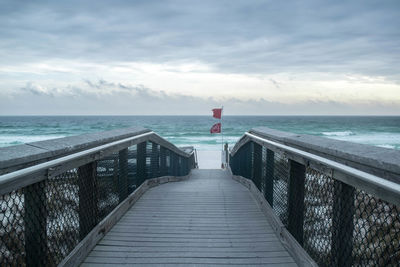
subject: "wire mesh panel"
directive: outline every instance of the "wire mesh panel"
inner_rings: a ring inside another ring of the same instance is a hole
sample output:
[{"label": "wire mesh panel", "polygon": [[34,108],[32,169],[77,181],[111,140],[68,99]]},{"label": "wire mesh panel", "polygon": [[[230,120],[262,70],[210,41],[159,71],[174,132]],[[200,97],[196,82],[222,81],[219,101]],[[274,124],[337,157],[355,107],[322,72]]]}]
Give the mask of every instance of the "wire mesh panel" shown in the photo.
[{"label": "wire mesh panel", "polygon": [[[47,228],[48,250],[48,260],[40,264],[57,265],[76,245],[81,239],[80,223],[85,224],[79,220],[83,218],[83,214],[79,213],[80,207],[80,190],[78,180],[78,169],[75,168],[53,178],[48,179],[46,185]],[[86,225],[86,229],[91,226]]]},{"label": "wire mesh panel", "polygon": [[276,213],[284,225],[287,226],[288,220],[288,206],[289,172],[289,162],[287,157],[283,153],[279,153],[275,152],[274,155],[274,159],[273,164],[274,168],[273,193],[273,208]]},{"label": "wire mesh panel", "polygon": [[127,176],[128,190],[128,194],[132,193],[138,186],[137,169],[137,145],[133,145],[135,146],[130,146],[128,149],[128,171]]},{"label": "wire mesh panel", "polygon": [[23,190],[19,189],[0,196],[0,205],[1,209],[0,218],[1,225],[0,226],[0,261],[3,266],[13,266],[24,265],[26,261],[25,242],[25,228],[24,217],[25,213],[24,206],[24,197]]},{"label": "wire mesh panel", "polygon": [[385,201],[379,199],[361,190],[356,190],[355,195],[354,231],[352,256],[354,265],[363,266],[398,266],[400,262],[400,208]]},{"label": "wire mesh panel", "polygon": [[319,265],[323,266],[330,265],[331,255],[332,233],[333,200],[334,184],[334,180],[330,177],[309,167],[306,170],[304,206],[304,241],[303,246],[308,253]]},{"label": "wire mesh panel", "polygon": [[93,195],[92,199],[97,199],[97,203],[98,215],[100,220],[104,218],[108,214],[119,204],[119,190],[118,186],[119,168],[119,153],[114,153],[108,157],[97,162],[96,174],[97,180],[93,185],[95,191],[97,186],[97,196]]},{"label": "wire mesh panel", "polygon": [[74,167],[54,176],[49,173],[57,170],[57,168],[47,170],[48,176],[43,176],[41,181],[11,192],[0,195],[0,260],[1,266],[57,266],[98,223],[114,210],[116,206],[126,198],[147,179],[168,175],[187,175],[190,169],[189,164],[191,158],[184,157],[153,142],[143,142],[102,156],[97,161],[91,156],[87,163],[68,163],[68,167]]},{"label": "wire mesh panel", "polygon": [[294,160],[280,150],[272,151],[266,147],[261,148],[256,144],[249,141],[238,148],[234,155],[230,154],[230,165],[233,175],[239,175],[251,179],[263,194],[287,229],[297,241],[319,266],[399,266],[400,260],[400,208],[379,198],[336,179],[332,176],[332,172],[323,168],[322,171],[309,166],[309,162],[305,161],[307,166]]}]

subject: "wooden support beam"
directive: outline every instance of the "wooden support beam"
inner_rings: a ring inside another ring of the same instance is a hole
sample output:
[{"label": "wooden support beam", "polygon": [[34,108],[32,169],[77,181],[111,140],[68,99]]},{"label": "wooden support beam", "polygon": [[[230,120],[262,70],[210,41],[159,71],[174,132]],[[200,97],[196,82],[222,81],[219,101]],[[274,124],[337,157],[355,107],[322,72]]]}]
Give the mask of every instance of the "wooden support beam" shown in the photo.
[{"label": "wooden support beam", "polygon": [[168,173],[166,158],[166,148],[162,146],[160,146],[160,175],[163,176],[167,175]]},{"label": "wooden support beam", "polygon": [[148,178],[154,178],[159,176],[159,155],[158,144],[153,142],[152,143],[152,151],[150,159],[150,169],[151,177]]},{"label": "wooden support beam", "polygon": [[121,150],[119,153],[118,161],[119,165],[118,180],[119,202],[122,202],[128,195],[128,148]]},{"label": "wooden support beam", "polygon": [[334,184],[334,198],[333,207],[332,230],[332,262],[334,266],[352,266],[353,237],[354,223],[355,201],[354,197],[355,192],[355,188],[335,179]]},{"label": "wooden support beam", "polygon": [[79,197],[79,224],[80,240],[82,240],[92,229],[98,222],[98,214],[97,181],[96,177],[97,173],[97,162],[93,162],[82,166],[78,168],[78,175]]},{"label": "wooden support beam", "polygon": [[305,173],[306,169],[304,165],[292,160],[289,160],[289,184],[288,207],[288,230],[299,243],[299,244],[303,245],[303,239],[304,207],[304,195]]},{"label": "wooden support beam", "polygon": [[42,181],[28,186],[24,188],[24,194],[25,214],[24,218],[25,228],[25,244],[26,262],[26,266],[44,266],[47,262],[47,236],[46,221],[47,217],[46,200],[46,181]]},{"label": "wooden support beam", "polygon": [[253,181],[256,186],[259,190],[261,190],[262,172],[263,165],[262,162],[262,146],[256,143],[253,143]]},{"label": "wooden support beam", "polygon": [[145,181],[147,177],[146,168],[146,143],[148,142],[143,142],[138,144],[137,145],[137,169],[138,185],[136,186],[139,186]]}]

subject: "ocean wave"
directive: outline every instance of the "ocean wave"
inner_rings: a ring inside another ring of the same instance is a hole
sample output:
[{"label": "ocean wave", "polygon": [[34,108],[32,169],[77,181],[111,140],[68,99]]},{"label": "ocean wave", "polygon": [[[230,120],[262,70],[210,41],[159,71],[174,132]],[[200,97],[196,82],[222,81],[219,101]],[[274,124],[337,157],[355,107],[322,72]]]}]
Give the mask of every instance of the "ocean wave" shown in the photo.
[{"label": "ocean wave", "polygon": [[328,138],[345,141],[370,145],[387,148],[394,149],[399,149],[400,147],[400,133],[378,132],[369,132],[371,133],[366,133],[350,135],[344,136],[346,135],[340,136],[329,136]]},{"label": "ocean wave", "polygon": [[0,135],[0,147],[8,146],[12,145],[16,145],[33,142],[47,140],[52,139],[65,137],[67,135],[19,135],[21,136],[15,135]]},{"label": "ocean wave", "polygon": [[392,149],[396,149],[398,147],[395,145],[390,145],[385,144],[381,145],[376,145],[379,147]]},{"label": "ocean wave", "polygon": [[351,136],[356,134],[351,131],[335,131],[333,132],[322,132],[323,135],[328,136]]}]

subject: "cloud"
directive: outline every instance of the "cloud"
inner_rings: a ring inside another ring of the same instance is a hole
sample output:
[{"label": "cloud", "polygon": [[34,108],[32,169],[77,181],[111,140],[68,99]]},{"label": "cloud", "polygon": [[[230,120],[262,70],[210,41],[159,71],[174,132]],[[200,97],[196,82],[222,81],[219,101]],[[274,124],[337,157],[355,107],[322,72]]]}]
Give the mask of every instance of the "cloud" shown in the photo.
[{"label": "cloud", "polygon": [[[261,73],[300,71],[355,72],[369,75],[376,74],[398,77],[400,46],[400,30],[399,4],[395,1],[386,1],[378,5],[371,1],[356,2],[338,1],[306,1],[298,2],[286,1],[272,3],[268,1],[203,1],[189,4],[184,1],[164,1],[160,3],[155,1],[115,1],[112,5],[105,1],[98,1],[95,8],[89,2],[81,1],[64,3],[58,2],[38,1],[35,5],[24,2],[19,4],[8,2],[8,13],[4,12],[0,22],[3,26],[0,32],[3,44],[0,48],[8,62],[35,60],[58,57],[66,59],[77,58],[96,61],[143,61],[160,63],[178,60],[207,62],[222,72]],[[17,50],[19,53],[3,53]]]},{"label": "cloud", "polygon": [[[128,99],[137,106],[143,106],[137,99],[150,106],[180,105],[178,101],[187,101],[199,108],[206,104],[209,95],[213,95],[212,104],[227,101],[244,112],[259,112],[252,107],[271,112],[263,106],[289,104],[282,112],[311,110],[313,103],[323,103],[331,111],[337,110],[333,105],[354,102],[354,109],[362,113],[359,107],[366,107],[365,113],[373,110],[385,113],[393,113],[396,109],[388,100],[393,99],[393,103],[399,103],[400,67],[400,7],[397,0],[390,0],[379,3],[372,1],[250,1],[211,0],[187,2],[183,0],[157,1],[97,1],[95,6],[91,1],[10,1],[4,0],[0,9],[0,78],[2,82],[0,89],[8,99],[20,91],[41,99],[52,97],[62,106],[61,100],[68,101],[72,98],[82,104],[96,101],[106,101],[110,99],[124,103]],[[373,109],[358,103],[378,103],[383,108]],[[125,110],[109,109],[117,112],[134,111],[127,103]],[[159,112],[168,112],[173,109],[167,108]],[[93,102],[92,108],[101,107]],[[308,101],[311,107],[302,106]]]},{"label": "cloud", "polygon": [[270,79],[271,83],[278,89],[280,89],[280,86],[278,82],[273,79]]},{"label": "cloud", "polygon": [[54,93],[57,93],[58,91],[57,89],[51,90],[45,87],[35,84],[31,82],[29,82],[25,85],[27,86],[22,87],[21,89],[23,92],[30,93],[34,95],[41,96],[41,95],[54,97]]},{"label": "cloud", "polygon": [[[355,103],[347,103],[333,99],[311,100],[305,100],[292,103],[287,103],[270,100],[264,98],[245,100],[232,97],[227,97],[222,100],[211,97],[205,98],[182,94],[168,94],[164,92],[158,92],[143,86],[106,81],[105,79],[94,81],[86,80],[79,84],[83,87],[72,85],[51,90],[37,84],[29,83],[16,95],[5,97],[0,97],[0,115],[47,115],[116,115],[201,115],[208,114],[212,108],[223,105],[227,115],[309,115],[313,114],[326,115],[359,115],[378,114],[387,115],[400,114],[400,103],[395,101],[383,105],[379,100],[373,101],[359,101]],[[105,89],[113,88],[112,93],[98,93],[98,88]],[[88,90],[85,86],[92,87],[97,90]]]}]

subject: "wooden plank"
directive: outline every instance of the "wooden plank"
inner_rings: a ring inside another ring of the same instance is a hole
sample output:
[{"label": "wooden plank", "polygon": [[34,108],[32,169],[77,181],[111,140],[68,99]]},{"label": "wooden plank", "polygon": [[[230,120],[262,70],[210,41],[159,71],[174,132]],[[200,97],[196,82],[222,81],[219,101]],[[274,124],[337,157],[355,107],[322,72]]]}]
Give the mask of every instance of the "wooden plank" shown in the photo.
[{"label": "wooden plank", "polygon": [[277,240],[267,240],[263,241],[231,242],[227,241],[223,242],[205,242],[201,241],[199,242],[193,241],[188,243],[180,242],[135,242],[134,240],[126,241],[104,240],[104,239],[99,242],[99,245],[110,246],[123,246],[146,247],[152,247],[156,248],[161,247],[174,247],[172,246],[179,247],[207,247],[211,248],[216,247],[222,248],[233,247],[253,247],[272,246],[277,246],[282,244]]},{"label": "wooden plank", "polygon": [[[285,262],[287,263],[264,263],[256,264],[254,263],[249,265],[245,264],[238,264],[230,263],[226,264],[222,263],[216,263],[212,265],[214,266],[234,266],[249,267],[256,266],[277,267],[294,267],[298,265],[295,263],[289,263]],[[194,266],[198,266],[197,264],[179,263],[173,263],[155,264],[148,263],[144,264],[135,264],[135,266],[144,266],[148,267],[165,266]],[[111,267],[115,266],[115,264],[99,263],[84,263],[80,266],[85,267]]]},{"label": "wooden plank", "polygon": [[152,257],[148,258],[133,258],[99,257],[87,257],[85,262],[90,263],[102,263],[125,264],[153,264],[151,263],[164,264],[168,263],[171,264],[181,263],[192,264],[205,264],[209,265],[220,264],[255,264],[278,263],[294,263],[293,259],[289,256],[285,257],[277,257],[259,258],[255,257],[245,258],[185,258],[181,257],[173,258],[156,258]]},{"label": "wooden plank", "polygon": [[270,236],[266,238],[264,237],[257,237],[249,238],[251,237],[237,238],[226,237],[224,238],[205,238],[197,237],[189,238],[191,237],[183,238],[178,236],[174,237],[152,237],[138,236],[134,237],[128,236],[119,236],[107,235],[102,239],[105,240],[126,241],[130,241],[134,240],[138,242],[171,242],[188,243],[196,241],[203,242],[201,241],[208,242],[226,242],[230,243],[235,242],[253,242],[269,240],[278,240],[274,233]]},{"label": "wooden plank", "polygon": [[251,130],[250,132],[264,138],[277,141],[300,149],[312,153],[325,157],[344,164],[393,181],[398,181],[398,177],[400,173],[400,165],[397,163],[400,162],[400,151],[392,149],[387,149],[379,147],[338,140],[316,136],[283,132],[267,128],[268,127],[259,127]]},{"label": "wooden plank", "polygon": [[[270,242],[266,244],[259,244],[256,246],[252,245],[250,246],[232,247],[228,246],[226,247],[203,247],[199,246],[195,247],[191,246],[157,246],[156,248],[158,252],[247,252],[245,251],[254,252],[282,251],[286,250],[281,246],[279,241],[277,242]],[[97,245],[92,251],[115,251],[138,252],[145,252],[154,253],[155,247],[151,246],[121,246]]]},{"label": "wooden plank", "polygon": [[280,251],[254,252],[200,252],[196,251],[188,252],[183,251],[167,252],[159,252],[155,253],[128,251],[92,251],[89,255],[89,257],[130,258],[165,258],[169,257],[176,258],[182,257],[187,258],[258,258],[281,257],[288,257],[289,255],[287,251],[284,250]]},{"label": "wooden plank", "polygon": [[296,262],[301,266],[318,266],[314,261],[305,251],[296,240],[289,232],[284,226],[281,221],[267,201],[251,180],[245,178],[240,176],[233,176],[233,180],[234,179],[248,186],[254,198],[264,214],[265,214],[271,225],[273,229],[274,228],[283,244],[294,258]]},{"label": "wooden plank", "polygon": [[121,220],[117,227],[126,227],[141,226],[158,227],[162,226],[169,227],[185,227],[198,228],[205,227],[210,228],[212,225],[212,229],[225,228],[229,229],[239,227],[237,228],[244,229],[245,227],[250,228],[258,227],[261,228],[270,227],[264,222],[256,222],[242,223],[226,222],[222,224],[218,224],[206,222],[200,222],[192,221],[188,226],[188,222],[183,222],[171,224],[166,224],[159,221],[150,222],[130,221],[125,220]]},{"label": "wooden plank", "polygon": [[12,170],[20,169],[32,165],[32,163],[38,164],[36,163],[47,161],[65,155],[70,154],[114,141],[141,134],[150,131],[150,130],[140,127],[132,127],[130,128],[120,129],[102,132],[100,133],[92,133],[48,140],[34,142],[22,145],[0,148],[0,169],[13,168]]},{"label": "wooden plank", "polygon": [[[163,179],[166,177],[161,177],[148,180],[140,186],[130,195],[122,202],[105,218],[95,227],[91,231],[70,253],[58,266],[76,266],[83,261],[88,254],[108,231],[113,227],[132,205],[136,203],[141,197],[149,188],[148,183],[150,182],[157,183],[157,180]],[[185,180],[188,177],[181,177],[180,176],[181,180]],[[167,181],[169,178],[167,176]]]},{"label": "wooden plank", "polygon": [[252,229],[248,229],[242,230],[244,229],[238,227],[235,229],[228,229],[224,228],[216,229],[212,229],[204,228],[202,229],[186,227],[161,228],[151,227],[129,227],[123,228],[115,227],[109,232],[112,233],[150,233],[159,235],[166,234],[184,234],[187,232],[194,234],[227,234],[234,235],[236,231],[238,235],[245,235],[269,233],[273,232],[273,228],[264,229],[266,228]]},{"label": "wooden plank", "polygon": [[268,233],[242,233],[244,234],[238,233],[196,233],[198,234],[192,233],[181,233],[183,232],[178,233],[174,232],[175,233],[152,233],[150,232],[146,233],[114,232],[110,232],[107,236],[111,237],[115,239],[119,237],[124,237],[132,239],[133,238],[155,238],[166,239],[168,238],[175,239],[227,239],[231,240],[238,239],[247,239],[249,238],[255,240],[267,240],[271,239],[271,236],[275,238],[275,234],[272,230]]},{"label": "wooden plank", "polygon": [[283,264],[287,266],[296,263],[282,244],[265,216],[257,206],[248,189],[232,180],[227,171],[211,170],[193,170],[189,180],[174,184],[165,184],[149,189],[104,237],[85,260],[85,264],[118,264],[140,265],[155,264],[161,265],[168,264],[173,265],[182,264],[191,265],[195,264],[208,265],[254,265]]}]

